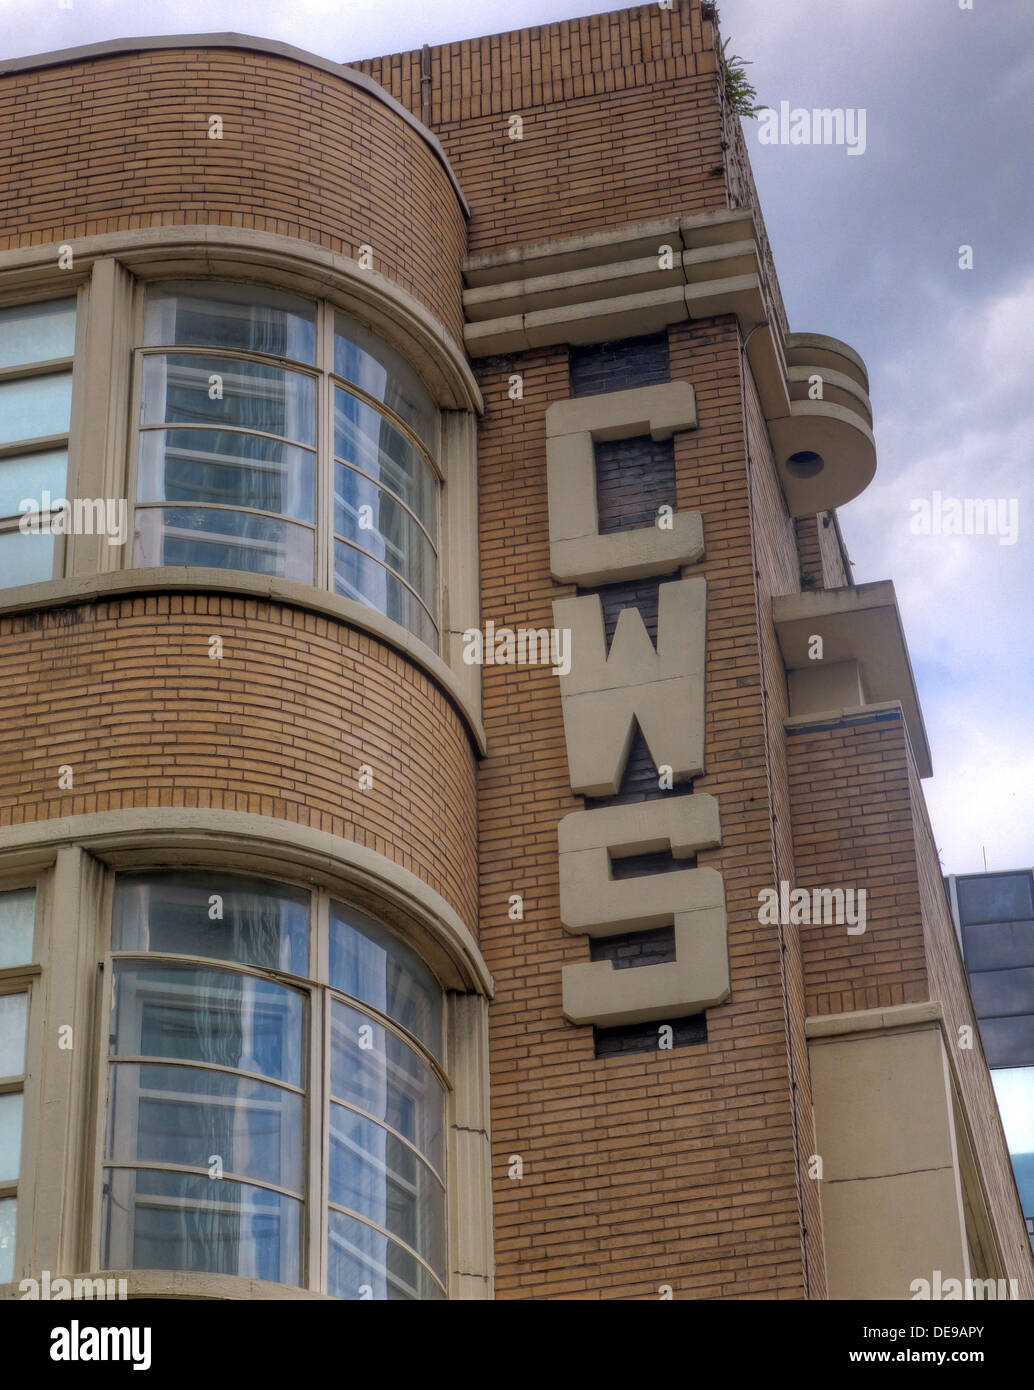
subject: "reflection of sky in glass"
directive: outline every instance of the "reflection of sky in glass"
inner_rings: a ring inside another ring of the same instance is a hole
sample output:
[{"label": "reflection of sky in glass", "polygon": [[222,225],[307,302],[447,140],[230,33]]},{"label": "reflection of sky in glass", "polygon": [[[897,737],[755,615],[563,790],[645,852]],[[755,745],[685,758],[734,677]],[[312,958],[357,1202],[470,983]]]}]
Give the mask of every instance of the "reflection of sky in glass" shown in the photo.
[{"label": "reflection of sky in glass", "polygon": [[1007,1141],[1010,1152],[1016,1154],[1034,1154],[1034,1066],[1013,1068],[993,1069],[991,1074]]}]

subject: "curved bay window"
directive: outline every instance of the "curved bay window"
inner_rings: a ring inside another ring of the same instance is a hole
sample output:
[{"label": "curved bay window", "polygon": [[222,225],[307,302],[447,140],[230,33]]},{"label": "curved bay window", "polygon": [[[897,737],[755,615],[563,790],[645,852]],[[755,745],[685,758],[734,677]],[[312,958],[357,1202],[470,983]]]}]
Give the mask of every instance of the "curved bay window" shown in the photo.
[{"label": "curved bay window", "polygon": [[432,398],[405,360],[351,317],[324,305],[257,286],[181,281],[153,286],[147,292],[141,378],[140,444],[137,474],[135,565],[209,565],[313,583],[375,608],[438,650],[438,475],[432,462],[437,442],[437,413]]},{"label": "curved bay window", "polygon": [[340,1299],[433,1299],[445,1297],[445,1083],[442,1071],[443,988],[415,951],[366,914],[317,892],[216,871],[121,874],[116,881],[112,942],[112,992],[102,1218],[102,1263],[108,1268],[180,1270],[248,1277],[318,1289]]}]

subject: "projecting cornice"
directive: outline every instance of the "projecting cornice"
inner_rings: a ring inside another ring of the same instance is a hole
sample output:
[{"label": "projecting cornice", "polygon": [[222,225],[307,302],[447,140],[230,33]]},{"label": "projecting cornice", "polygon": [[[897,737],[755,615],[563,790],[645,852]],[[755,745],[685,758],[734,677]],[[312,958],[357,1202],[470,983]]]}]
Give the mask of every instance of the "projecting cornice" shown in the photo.
[{"label": "projecting cornice", "polygon": [[786,502],[793,516],[807,516],[842,505],[860,493],[873,478],[876,462],[867,374],[861,358],[846,344],[817,334],[781,334],[771,303],[753,215],[747,208],[653,221],[469,257],[464,262],[465,344],[472,357],[512,353],[561,344],[587,344],[660,331],[673,324],[729,314],[736,315],[764,410]]}]

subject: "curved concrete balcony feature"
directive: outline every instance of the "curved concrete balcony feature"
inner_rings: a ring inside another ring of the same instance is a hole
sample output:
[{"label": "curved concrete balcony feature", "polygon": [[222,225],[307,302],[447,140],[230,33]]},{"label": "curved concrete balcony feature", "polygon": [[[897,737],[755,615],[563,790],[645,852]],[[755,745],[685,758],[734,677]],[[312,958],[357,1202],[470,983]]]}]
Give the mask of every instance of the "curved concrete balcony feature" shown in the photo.
[{"label": "curved concrete balcony feature", "polygon": [[[829,590],[811,590],[773,598],[775,628],[788,679],[790,707],[788,724],[815,723],[892,706],[900,707],[919,776],[925,778],[933,775],[929,744],[893,584],[889,580]],[[814,638],[822,637],[821,659],[814,658]]]},{"label": "curved concrete balcony feature", "polygon": [[[768,420],[771,439],[788,507],[793,516],[809,515],[841,505],[860,494],[871,481],[876,471],[876,452],[866,369],[860,357],[846,343],[818,334],[788,334],[785,341],[789,409],[786,415]],[[821,390],[821,399],[812,398],[817,390]]]},{"label": "curved concrete balcony feature", "polygon": [[[735,209],[653,221],[469,257],[464,262],[465,345],[472,358],[563,344],[588,344],[660,331],[673,324],[728,314],[736,315],[769,429],[784,496],[791,516],[806,516],[847,503],[865,489],[875,473],[876,455],[865,365],[854,350],[835,339],[813,334],[781,334],[772,311],[769,277],[762,260],[758,233],[750,209]],[[815,377],[821,377],[821,399],[816,399]]]}]

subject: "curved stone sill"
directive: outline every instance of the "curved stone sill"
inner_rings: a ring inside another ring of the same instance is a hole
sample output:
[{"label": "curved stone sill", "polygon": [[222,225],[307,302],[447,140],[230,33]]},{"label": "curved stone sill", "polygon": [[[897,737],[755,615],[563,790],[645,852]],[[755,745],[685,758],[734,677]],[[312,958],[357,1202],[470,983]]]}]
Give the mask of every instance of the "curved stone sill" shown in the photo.
[{"label": "curved stone sill", "polygon": [[[155,866],[167,852],[177,857],[168,863],[182,863],[186,853],[197,863],[233,864],[257,872],[304,869],[335,891],[347,895],[359,890],[377,901],[373,909],[423,953],[448,989],[494,996],[495,984],[471,928],[437,890],[418,875],[376,851],[332,833],[271,816],[198,807],[142,806],[130,809],[72,814],[0,827],[0,846],[10,867],[35,870],[53,862],[55,851],[63,845],[79,845],[114,869]],[[414,939],[413,923],[422,935]]]},{"label": "curved stone sill", "polygon": [[[127,1301],[154,1299],[199,1300],[280,1301],[292,1300],[340,1302],[327,1294],[273,1282],[237,1276],[157,1270],[97,1270],[60,1276],[54,1273],[50,1277],[51,1288],[59,1277],[70,1280],[113,1281],[117,1290],[119,1280],[126,1280]],[[32,1301],[20,1287],[21,1281],[0,1285],[0,1301],[22,1300]],[[51,1297],[50,1302],[80,1306],[84,1303],[105,1307],[118,1306],[123,1300],[105,1298],[76,1300]]]},{"label": "curved stone sill", "polygon": [[480,754],[486,751],[486,737],[473,689],[465,689],[454,671],[423,642],[391,619],[362,604],[297,581],[269,578],[236,571],[189,567],[163,567],[113,571],[98,575],[59,579],[0,590],[0,616],[142,594],[186,592],[220,593],[275,602],[322,614],[370,634],[394,648],[418,666],[444,691],[462,716]]}]

